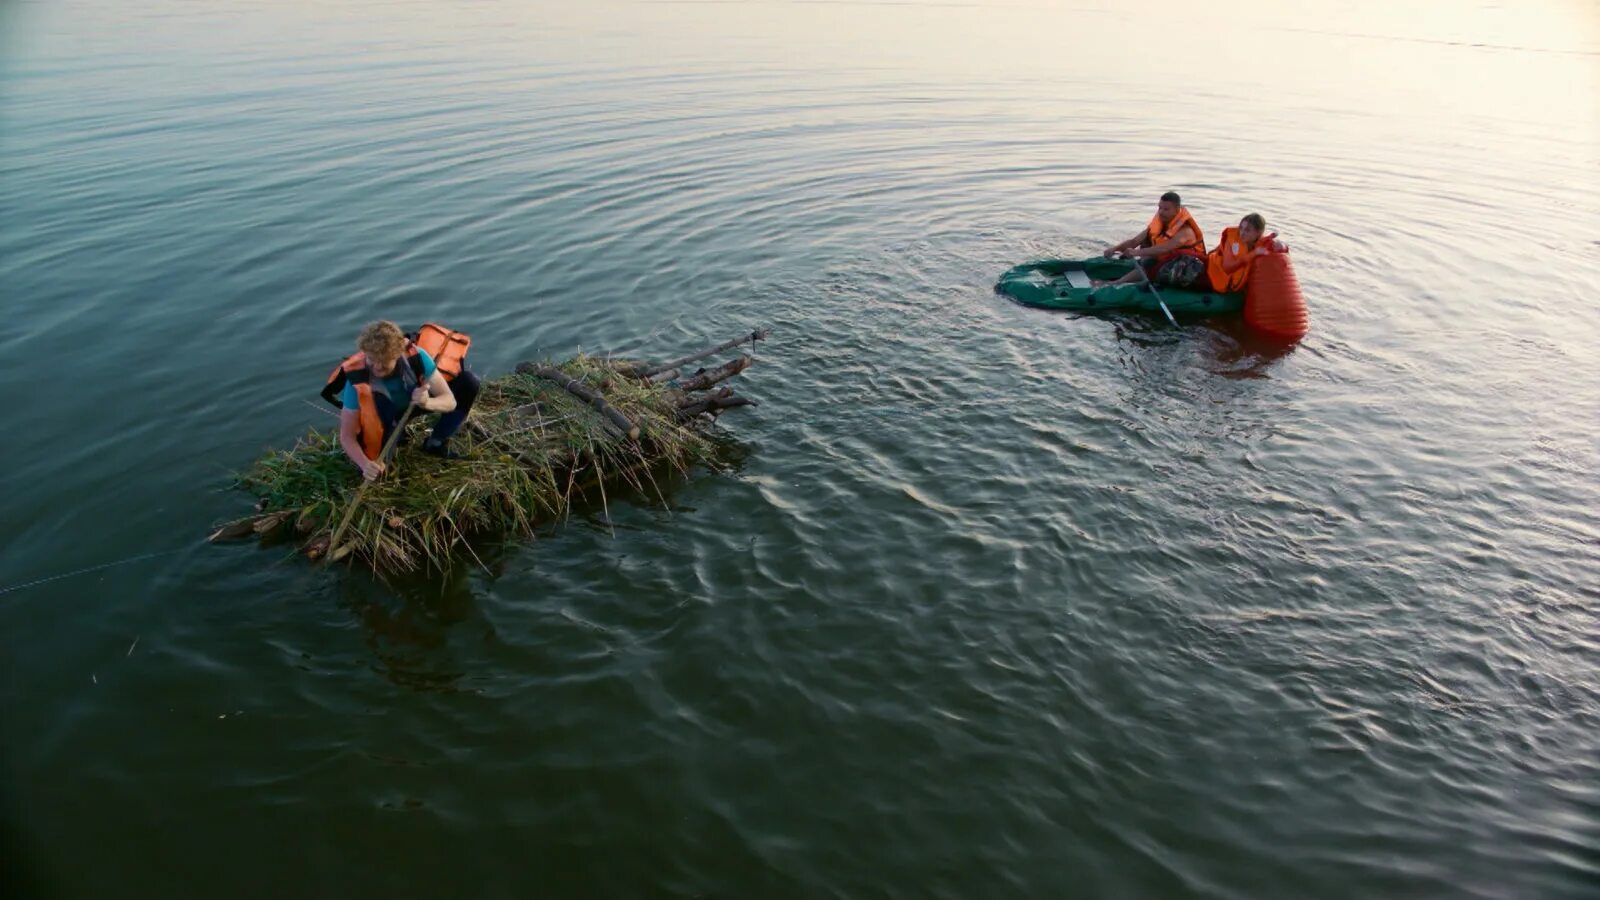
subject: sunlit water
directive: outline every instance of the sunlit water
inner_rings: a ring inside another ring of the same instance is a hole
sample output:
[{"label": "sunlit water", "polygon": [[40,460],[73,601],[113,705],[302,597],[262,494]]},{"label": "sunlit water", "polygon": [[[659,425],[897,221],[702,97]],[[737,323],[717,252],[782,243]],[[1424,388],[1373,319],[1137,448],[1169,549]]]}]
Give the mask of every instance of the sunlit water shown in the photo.
[{"label": "sunlit water", "polygon": [[[11,886],[58,896],[1539,896],[1592,896],[1600,884],[1600,313],[1600,16],[1591,4],[1360,3],[1212,15],[1210,7],[806,3],[16,3],[0,7],[0,371],[12,424],[0,466],[5,872]],[[306,405],[361,323],[377,315],[467,329],[480,373],[582,349],[662,355],[764,323],[775,330],[743,387],[763,405],[729,414],[730,468],[579,516],[533,543],[493,544],[445,578],[391,583],[309,565],[283,548],[203,546],[207,526],[247,509],[228,473],[328,418]],[[1015,306],[990,290],[1003,268],[1030,257],[1087,254],[1137,229],[1167,188],[1177,188],[1210,234],[1258,210],[1293,248],[1313,333],[1288,355],[1261,355],[1233,326],[1067,317]]]}]

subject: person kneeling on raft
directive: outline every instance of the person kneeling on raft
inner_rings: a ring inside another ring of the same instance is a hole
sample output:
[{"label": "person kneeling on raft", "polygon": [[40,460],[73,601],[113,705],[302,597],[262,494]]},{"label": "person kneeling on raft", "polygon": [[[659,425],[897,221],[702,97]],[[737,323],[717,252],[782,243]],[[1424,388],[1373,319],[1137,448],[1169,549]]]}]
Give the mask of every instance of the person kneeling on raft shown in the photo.
[{"label": "person kneeling on raft", "polygon": [[[1150,281],[1178,288],[1187,288],[1201,280],[1207,271],[1203,233],[1176,193],[1170,191],[1160,196],[1156,213],[1143,231],[1103,251],[1105,258],[1132,258],[1136,267],[1145,266]],[[1136,269],[1111,282],[1095,281],[1095,287],[1144,281],[1140,271]]]},{"label": "person kneeling on raft", "polygon": [[[422,411],[442,414],[420,450],[449,460],[460,457],[448,448],[448,441],[466,419],[479,391],[478,378],[465,368],[452,380],[447,382],[428,353],[408,340],[399,327],[391,321],[377,321],[366,326],[358,336],[358,347],[365,360],[365,378],[361,378],[361,369],[347,370],[348,379],[341,395],[340,444],[347,456],[354,462],[368,481],[382,476],[385,466],[370,449],[383,447],[403,414],[408,399]],[[376,425],[382,434],[375,439],[365,431]]]}]

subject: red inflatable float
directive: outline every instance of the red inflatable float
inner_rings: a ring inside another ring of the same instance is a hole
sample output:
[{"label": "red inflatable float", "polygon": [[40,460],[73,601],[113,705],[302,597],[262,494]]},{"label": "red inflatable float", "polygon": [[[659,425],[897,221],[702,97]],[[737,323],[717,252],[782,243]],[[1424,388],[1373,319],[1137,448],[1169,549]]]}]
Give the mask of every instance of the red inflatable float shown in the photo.
[{"label": "red inflatable float", "polygon": [[1246,323],[1263,338],[1286,343],[1296,343],[1307,334],[1309,327],[1308,312],[1298,281],[1289,259],[1288,250],[1257,257],[1252,261],[1243,313]]}]

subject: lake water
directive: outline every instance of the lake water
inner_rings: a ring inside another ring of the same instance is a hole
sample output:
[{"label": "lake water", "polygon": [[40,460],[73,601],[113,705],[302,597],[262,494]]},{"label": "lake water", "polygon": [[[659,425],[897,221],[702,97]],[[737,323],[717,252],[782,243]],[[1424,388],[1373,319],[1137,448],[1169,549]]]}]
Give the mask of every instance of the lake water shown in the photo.
[{"label": "lake water", "polygon": [[[0,373],[13,426],[0,459],[3,861],[10,896],[1576,897],[1600,893],[1600,10],[1585,1],[1288,4],[1236,11],[1186,4],[748,2],[58,2],[0,6]],[[486,566],[385,583],[269,548],[202,544],[207,527],[249,508],[229,474],[329,417],[307,406],[361,324],[378,315],[468,330],[480,373],[584,349],[661,356],[764,324],[775,329],[742,386],[762,406],[729,413],[730,472],[697,472],[666,492],[577,516],[535,541],[481,546]],[[1261,354],[1232,325],[1073,317],[1017,307],[990,290],[1000,271],[1030,257],[1087,255],[1141,227],[1164,190],[1178,189],[1210,236],[1255,210],[1288,242],[1313,316],[1311,336],[1289,354]]]}]

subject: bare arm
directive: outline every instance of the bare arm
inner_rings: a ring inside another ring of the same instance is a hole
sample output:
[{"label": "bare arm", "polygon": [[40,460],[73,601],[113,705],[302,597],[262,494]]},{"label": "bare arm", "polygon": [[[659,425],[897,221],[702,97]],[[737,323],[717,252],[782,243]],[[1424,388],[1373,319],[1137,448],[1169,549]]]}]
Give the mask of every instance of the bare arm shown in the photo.
[{"label": "bare arm", "polygon": [[427,381],[425,386],[417,388],[411,400],[424,411],[438,413],[447,413],[453,411],[457,405],[455,397],[444,377],[436,370]]},{"label": "bare arm", "polygon": [[[1222,267],[1224,272],[1230,274],[1248,266],[1252,258],[1252,253],[1248,251],[1244,253],[1234,254],[1226,244],[1222,248]],[[1272,242],[1273,235],[1256,242],[1253,255],[1263,255],[1267,252],[1266,247]]]},{"label": "bare arm", "polygon": [[1230,274],[1249,265],[1254,257],[1266,256],[1275,251],[1284,252],[1288,249],[1286,245],[1276,239],[1276,232],[1258,239],[1252,251],[1235,255],[1229,252],[1227,248],[1223,247],[1223,254],[1222,267],[1225,272]]},{"label": "bare arm", "polygon": [[1275,251],[1281,253],[1288,252],[1288,246],[1277,239],[1275,232],[1257,241],[1254,252],[1254,256],[1265,256]]},{"label": "bare arm", "polygon": [[1192,242],[1194,238],[1194,231],[1186,225],[1178,231],[1171,239],[1149,247],[1143,248],[1128,249],[1123,251],[1126,255],[1136,257],[1148,257],[1159,256],[1171,249]]},{"label": "bare arm", "polygon": [[1137,234],[1106,249],[1103,254],[1108,257],[1118,253],[1127,252],[1148,242],[1148,231],[1142,230]]}]

